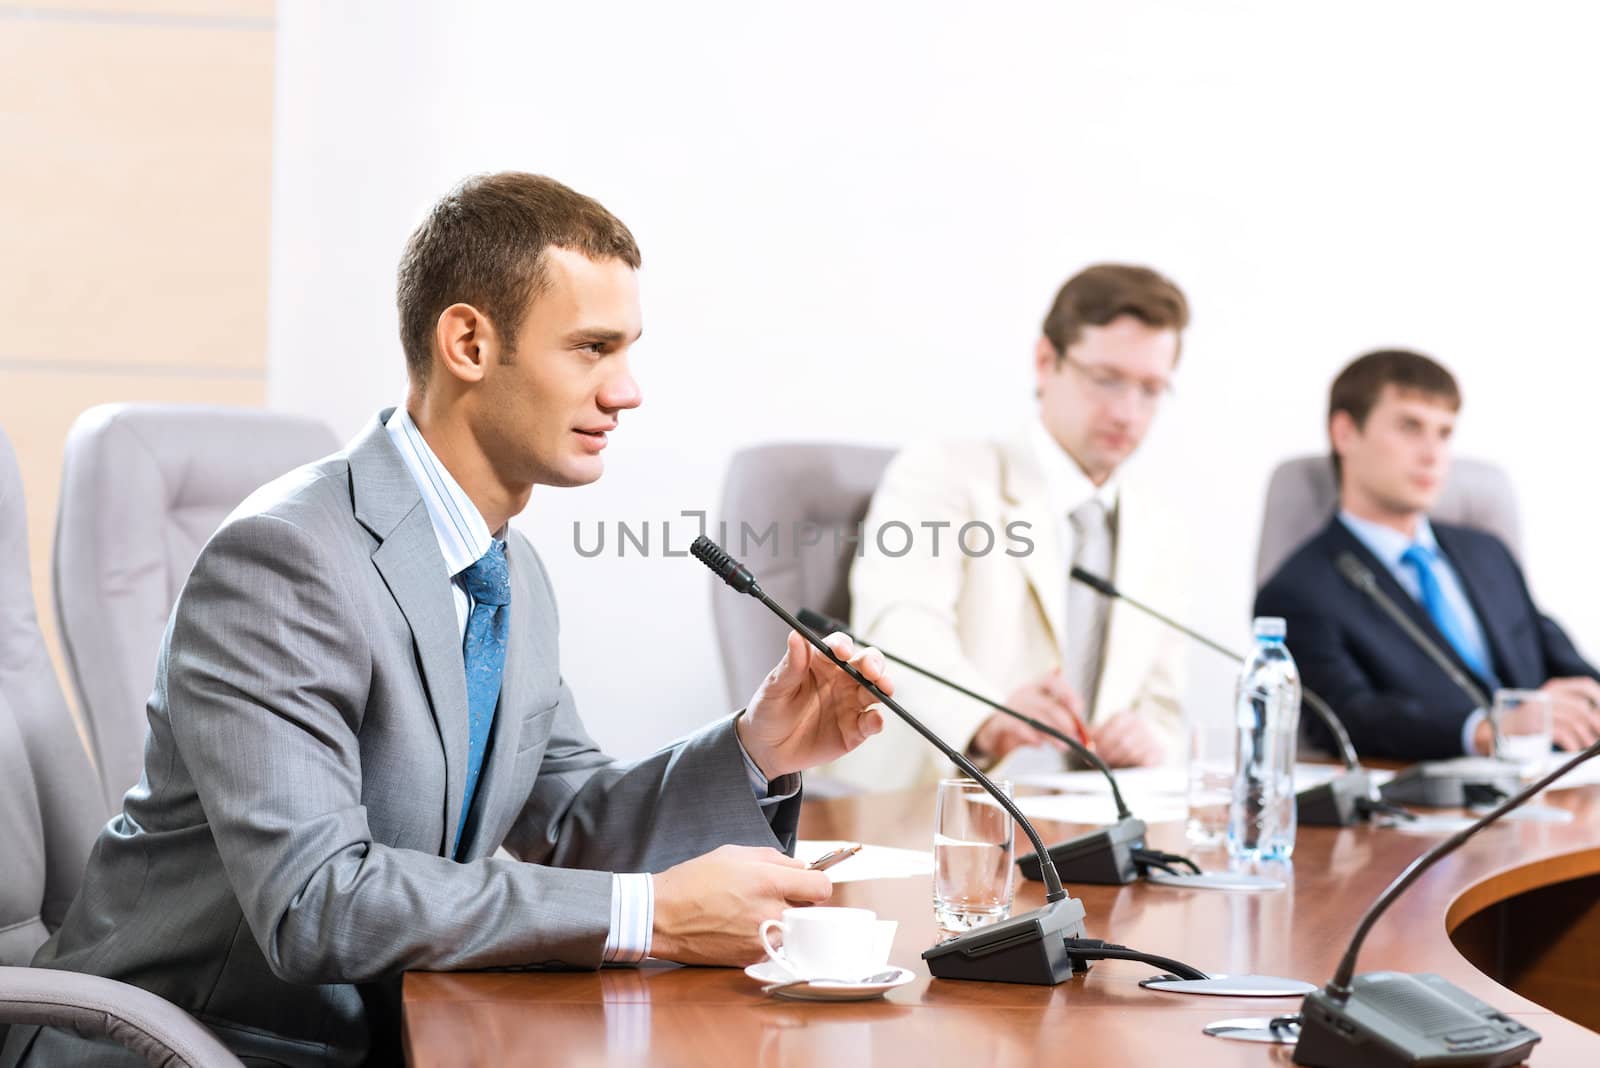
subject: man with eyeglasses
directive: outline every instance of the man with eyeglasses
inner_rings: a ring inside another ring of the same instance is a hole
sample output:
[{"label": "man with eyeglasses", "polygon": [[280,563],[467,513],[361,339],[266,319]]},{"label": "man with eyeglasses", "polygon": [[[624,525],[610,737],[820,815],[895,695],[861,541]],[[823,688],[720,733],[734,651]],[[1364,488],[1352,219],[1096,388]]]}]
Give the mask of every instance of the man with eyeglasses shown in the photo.
[{"label": "man with eyeglasses", "polygon": [[[1038,412],[1005,439],[916,445],[898,454],[887,470],[866,517],[861,552],[850,577],[853,628],[861,637],[1084,740],[1113,766],[1155,765],[1178,752],[1183,646],[1173,634],[1068,578],[1073,565],[1103,576],[1154,604],[1174,605],[1185,591],[1185,569],[1171,547],[1174,528],[1152,496],[1129,485],[1121,469],[1143,440],[1170,387],[1189,313],[1182,290],[1146,267],[1101,263],[1076,274],[1058,292],[1034,349]],[[951,742],[1007,775],[1068,767],[1063,749],[1031,728],[921,677],[909,672],[897,679],[899,698]],[[949,768],[894,719],[881,735],[830,766],[826,773],[868,789],[896,789],[937,779]]]}]

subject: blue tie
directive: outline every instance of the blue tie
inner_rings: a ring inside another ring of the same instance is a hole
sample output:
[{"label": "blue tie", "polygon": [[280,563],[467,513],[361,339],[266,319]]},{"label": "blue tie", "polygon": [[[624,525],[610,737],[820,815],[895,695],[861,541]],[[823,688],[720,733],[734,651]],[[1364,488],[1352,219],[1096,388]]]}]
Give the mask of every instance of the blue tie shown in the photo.
[{"label": "blue tie", "polygon": [[1401,562],[1410,565],[1418,574],[1422,605],[1436,626],[1468,667],[1482,679],[1493,680],[1493,673],[1474,652],[1467,638],[1466,628],[1448,603],[1434,568],[1435,552],[1419,544],[1411,544],[1401,557]]},{"label": "blue tie", "polygon": [[504,541],[495,540],[488,551],[477,561],[459,574],[473,603],[465,632],[464,656],[469,717],[469,742],[464,799],[453,852],[459,850],[467,818],[472,806],[501,687],[508,631],[510,590]]}]

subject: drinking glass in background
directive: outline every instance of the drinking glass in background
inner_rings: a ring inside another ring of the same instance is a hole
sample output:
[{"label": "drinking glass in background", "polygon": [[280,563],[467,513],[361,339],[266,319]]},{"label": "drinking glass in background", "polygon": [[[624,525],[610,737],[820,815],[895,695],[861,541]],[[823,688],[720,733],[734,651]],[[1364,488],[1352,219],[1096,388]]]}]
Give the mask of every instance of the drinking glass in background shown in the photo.
[{"label": "drinking glass in background", "polygon": [[1232,722],[1224,717],[1195,715],[1190,718],[1187,727],[1187,799],[1188,813],[1185,831],[1187,839],[1196,846],[1209,847],[1221,845],[1226,837],[1235,774],[1236,754],[1236,731]]},{"label": "drinking glass in background", "polygon": [[1553,749],[1552,707],[1550,695],[1539,690],[1496,690],[1491,716],[1495,727],[1495,757],[1519,765],[1523,778],[1532,778],[1547,764]]},{"label": "drinking glass in background", "polygon": [[[1014,891],[1014,824],[1011,816],[973,779],[948,779],[939,782],[934,840],[934,905],[938,927],[947,934],[957,934],[1009,917]],[[1008,780],[995,780],[997,787],[1011,797],[1011,784]]]}]

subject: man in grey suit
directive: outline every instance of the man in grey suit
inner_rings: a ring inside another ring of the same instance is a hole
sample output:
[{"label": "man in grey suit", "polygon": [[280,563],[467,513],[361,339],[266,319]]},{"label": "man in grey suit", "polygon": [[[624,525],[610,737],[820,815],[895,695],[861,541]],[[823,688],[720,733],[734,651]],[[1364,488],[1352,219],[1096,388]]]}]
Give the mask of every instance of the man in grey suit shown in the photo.
[{"label": "man in grey suit", "polygon": [[[632,765],[610,761],[587,736],[559,671],[556,604],[535,549],[507,526],[537,485],[574,486],[599,478],[606,436],[641,398],[627,359],[640,333],[636,245],[624,225],[593,200],[535,175],[503,174],[470,179],[442,200],[412,236],[400,268],[398,300],[410,387],[404,409],[384,412],[347,449],[260,489],[220,528],[200,556],[169,621],[150,704],[144,775],[96,843],[81,894],[34,964],[106,975],[148,988],[195,1014],[251,1065],[399,1064],[398,982],[405,969],[584,968],[654,956],[691,963],[744,964],[760,957],[757,925],[789,904],[825,901],[831,882],[791,858],[801,770],[838,757],[883,726],[869,697],[797,638],[744,710]],[[58,1029],[13,1028],[0,1064],[128,1065],[129,1054]],[[881,681],[882,657],[833,635],[829,643]]]}]

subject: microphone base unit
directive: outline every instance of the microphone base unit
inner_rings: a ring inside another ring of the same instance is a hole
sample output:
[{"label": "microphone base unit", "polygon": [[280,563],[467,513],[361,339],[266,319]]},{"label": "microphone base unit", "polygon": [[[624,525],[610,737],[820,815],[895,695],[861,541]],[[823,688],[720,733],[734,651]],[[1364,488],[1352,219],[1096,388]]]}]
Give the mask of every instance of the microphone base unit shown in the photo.
[{"label": "microphone base unit", "polygon": [[[1130,816],[1111,826],[1095,830],[1050,847],[1047,851],[1063,883],[1107,885],[1125,885],[1137,881],[1143,873],[1134,853],[1144,847],[1147,827],[1143,821]],[[1025,879],[1043,881],[1038,853],[1030,853],[1016,861]]]},{"label": "microphone base unit", "polygon": [[1380,795],[1384,800],[1404,805],[1445,808],[1460,808],[1499,802],[1521,789],[1519,769],[1517,765],[1487,757],[1464,757],[1447,760],[1421,762],[1405,769],[1381,788]]},{"label": "microphone base unit", "polygon": [[1067,939],[1085,937],[1084,908],[1080,900],[1066,897],[1031,911],[965,933],[931,947],[921,954],[934,978],[970,980],[1052,986],[1068,981],[1076,971],[1087,971],[1088,965],[1068,952]]},{"label": "microphone base unit", "polygon": [[1436,975],[1376,972],[1355,976],[1348,996],[1341,998],[1322,988],[1306,996],[1302,1005],[1299,1039],[1293,1051],[1293,1062],[1311,1068],[1398,1068],[1421,1065],[1449,1065],[1453,1068],[1506,1068],[1523,1063],[1542,1036]]},{"label": "microphone base unit", "polygon": [[1296,796],[1297,820],[1300,825],[1338,827],[1350,826],[1364,822],[1369,818],[1370,811],[1365,802],[1375,801],[1379,797],[1369,772],[1363,767],[1344,771],[1327,782],[1300,792]]}]

